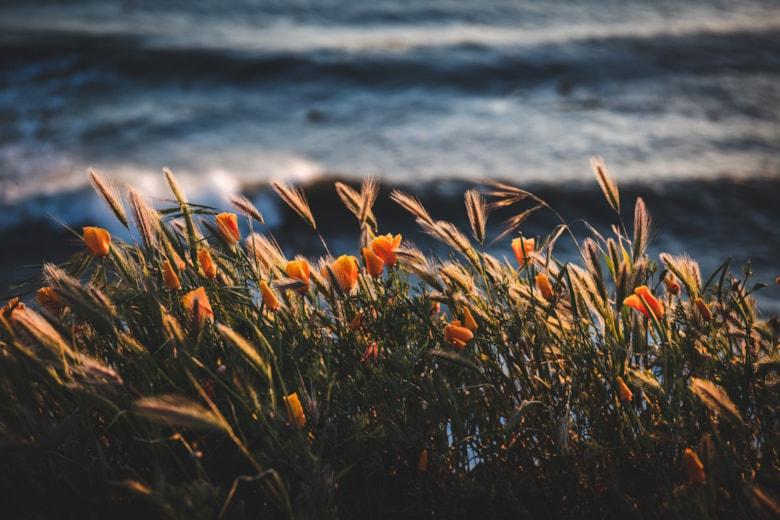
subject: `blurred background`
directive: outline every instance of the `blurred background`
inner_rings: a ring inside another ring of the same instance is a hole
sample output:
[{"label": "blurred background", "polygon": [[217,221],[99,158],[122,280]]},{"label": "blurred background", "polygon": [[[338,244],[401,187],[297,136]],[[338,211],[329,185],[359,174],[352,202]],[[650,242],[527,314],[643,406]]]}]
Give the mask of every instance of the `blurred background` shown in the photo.
[{"label": "blurred background", "polygon": [[[0,6],[0,241],[0,288],[9,293],[9,284],[47,259],[57,260],[80,246],[62,225],[102,224],[119,233],[99,200],[87,189],[86,169],[91,165],[117,181],[131,183],[152,197],[168,198],[159,171],[169,165],[198,202],[224,205],[224,195],[241,191],[255,198],[286,249],[305,248],[308,240],[264,188],[270,178],[308,184],[313,207],[332,239],[354,249],[354,234],[345,211],[329,211],[333,188],[317,181],[332,177],[355,179],[370,175],[417,192],[439,218],[462,219],[462,187],[493,177],[539,192],[568,217],[608,227],[609,213],[590,172],[589,156],[602,155],[624,191],[627,218],[637,193],[646,198],[659,230],[653,251],[688,252],[700,260],[706,273],[731,256],[737,267],[750,259],[758,280],[770,284],[758,298],[764,312],[780,311],[780,288],[773,281],[780,272],[780,155],[780,4],[776,1],[659,0],[509,1],[302,0],[211,2],[182,2],[86,0],[43,2],[4,0]],[[411,220],[383,204],[385,232],[413,226]],[[554,222],[541,215],[528,220],[525,234],[547,233]]]}]

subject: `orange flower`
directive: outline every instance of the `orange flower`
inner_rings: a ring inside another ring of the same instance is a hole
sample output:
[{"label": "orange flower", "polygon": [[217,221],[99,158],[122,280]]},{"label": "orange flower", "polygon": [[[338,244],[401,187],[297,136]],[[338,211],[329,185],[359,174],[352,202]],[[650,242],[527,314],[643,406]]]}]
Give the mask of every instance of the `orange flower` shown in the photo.
[{"label": "orange flower", "polygon": [[663,281],[667,291],[668,292],[673,295],[678,295],[681,290],[680,284],[677,279],[672,273],[669,273],[664,277]]},{"label": "orange flower", "polygon": [[235,245],[240,239],[240,233],[237,220],[237,215],[233,213],[220,213],[215,217],[219,233],[226,242],[231,245]]},{"label": "orange flower", "polygon": [[202,286],[185,294],[182,298],[182,304],[185,309],[200,326],[207,320],[213,320],[214,314],[205,290]]},{"label": "orange flower", "polygon": [[298,292],[302,294],[308,290],[310,276],[309,265],[307,261],[303,259],[294,260],[288,261],[286,267],[286,272],[287,276],[301,281],[305,283],[305,287],[300,288]]},{"label": "orange flower", "polygon": [[417,467],[418,473],[422,474],[427,472],[428,464],[428,453],[426,449],[423,449],[419,456],[418,463]]},{"label": "orange flower", "polygon": [[187,265],[185,262],[178,253],[174,250],[172,250],[172,256],[173,260],[179,271],[186,269]]},{"label": "orange flower", "polygon": [[478,329],[478,325],[475,320],[469,308],[464,306],[463,319],[463,325],[468,329],[473,332]]},{"label": "orange flower", "polygon": [[524,266],[532,251],[534,251],[535,245],[535,240],[531,238],[518,237],[512,241],[511,245],[517,261],[520,267]]},{"label": "orange flower", "polygon": [[165,288],[172,290],[176,290],[181,288],[181,284],[179,279],[170,262],[166,260],[163,262],[162,269],[163,281]]},{"label": "orange flower", "polygon": [[379,351],[378,342],[372,342],[366,349],[360,359],[360,363],[364,363],[370,360],[376,361],[378,359]]},{"label": "orange flower", "polygon": [[455,320],[445,326],[444,334],[445,340],[458,349],[463,349],[469,341],[473,340],[473,335],[472,331],[462,325],[459,320]]},{"label": "orange flower", "polygon": [[296,391],[283,398],[288,410],[288,414],[291,420],[299,427],[303,427],[307,421],[300,401]]},{"label": "orange flower", "polygon": [[633,393],[624,381],[622,377],[618,376],[617,378],[618,394],[620,401],[625,404],[630,403],[633,399]]},{"label": "orange flower", "polygon": [[208,249],[206,248],[199,249],[197,254],[199,262],[204,274],[207,278],[212,279],[216,278],[217,272],[217,268]]},{"label": "orange flower", "polygon": [[111,236],[107,230],[99,227],[83,227],[83,239],[89,251],[93,256],[100,257],[104,257],[108,255],[110,250]]},{"label": "orange flower", "polygon": [[[640,312],[650,319],[650,312],[659,320],[664,314],[664,307],[662,303],[654,297],[647,286],[640,286],[635,289],[633,294],[624,299],[623,304]],[[647,303],[647,308],[642,300],[643,298]]]},{"label": "orange flower", "polygon": [[346,293],[350,293],[354,288],[357,282],[359,271],[359,265],[357,260],[354,256],[342,255],[335,260],[329,267],[340,289]]},{"label": "orange flower", "polygon": [[281,305],[277,297],[274,292],[269,286],[266,281],[261,281],[260,286],[260,290],[264,304],[270,311],[274,312],[280,309]]},{"label": "orange flower", "polygon": [[697,453],[690,448],[686,448],[684,451],[683,460],[686,472],[689,478],[692,482],[700,484],[706,482],[706,474],[704,470],[704,467],[697,454]]},{"label": "orange flower", "polygon": [[65,306],[55,289],[51,287],[42,287],[37,290],[36,297],[38,303],[49,311],[54,314],[58,314]]},{"label": "orange flower", "polygon": [[710,321],[712,318],[712,313],[708,306],[700,296],[694,299],[694,304],[703,320],[706,322]]},{"label": "orange flower", "polygon": [[377,278],[381,277],[384,267],[384,260],[376,254],[369,248],[363,248],[362,251],[364,256],[366,268],[368,272],[372,277]]},{"label": "orange flower", "polygon": [[635,288],[634,293],[639,296],[640,296],[645,300],[656,317],[661,318],[664,314],[664,308],[663,303],[654,297],[650,291],[648,287],[643,285]]},{"label": "orange flower", "polygon": [[545,273],[540,273],[535,276],[536,287],[544,298],[547,300],[551,300],[554,294],[554,291],[551,283],[548,277]]},{"label": "orange flower", "polygon": [[397,260],[396,252],[400,245],[402,238],[400,234],[394,236],[390,234],[376,237],[371,243],[371,248],[375,254],[383,260],[385,264],[392,267],[396,264]]}]

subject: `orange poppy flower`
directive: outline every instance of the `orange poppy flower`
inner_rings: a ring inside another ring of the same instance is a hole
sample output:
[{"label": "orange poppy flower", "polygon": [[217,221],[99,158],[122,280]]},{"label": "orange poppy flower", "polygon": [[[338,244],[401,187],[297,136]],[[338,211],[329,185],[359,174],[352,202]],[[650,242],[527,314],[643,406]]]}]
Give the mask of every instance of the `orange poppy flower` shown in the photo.
[{"label": "orange poppy flower", "polygon": [[287,276],[302,281],[306,285],[297,291],[302,294],[308,290],[310,275],[309,265],[307,261],[303,259],[295,259],[287,262],[286,271]]},{"label": "orange poppy flower", "polygon": [[303,427],[306,423],[306,418],[300,401],[296,391],[283,398],[288,410],[288,414],[292,422],[293,422],[299,427]]},{"label": "orange poppy flower", "polygon": [[335,280],[341,290],[346,293],[350,293],[354,288],[358,280],[359,266],[357,259],[353,256],[346,255],[342,255],[335,260],[330,266],[330,270],[335,278]]},{"label": "orange poppy flower", "polygon": [[[640,312],[650,319],[650,312],[659,320],[664,314],[664,307],[662,303],[654,297],[647,286],[640,286],[635,289],[633,294],[624,299],[623,304]],[[643,298],[647,303],[647,308],[642,300]]]},{"label": "orange poppy flower", "polygon": [[39,304],[54,314],[58,314],[65,306],[55,289],[51,287],[42,287],[36,291],[36,299]]},{"label": "orange poppy flower", "polygon": [[396,264],[397,260],[396,252],[401,243],[402,237],[400,234],[393,236],[391,233],[386,235],[378,236],[371,242],[371,248],[375,254],[383,260],[385,264],[392,267]]},{"label": "orange poppy flower", "polygon": [[240,239],[240,233],[236,214],[232,213],[219,213],[215,218],[219,232],[223,239],[230,245],[235,245]]},{"label": "orange poppy flower", "polygon": [[370,360],[375,361],[378,359],[379,351],[379,347],[377,342],[372,342],[366,349],[360,359],[360,363],[364,363]]},{"label": "orange poppy flower", "polygon": [[686,448],[684,451],[683,460],[686,472],[689,478],[692,482],[700,484],[706,482],[706,474],[704,470],[704,467],[696,452],[690,448]]},{"label": "orange poppy flower", "polygon": [[89,251],[93,256],[100,257],[104,257],[108,255],[110,251],[111,236],[109,232],[103,228],[87,226],[89,227],[83,227],[83,239]]},{"label": "orange poppy flower", "polygon": [[201,325],[208,320],[213,320],[214,314],[204,287],[200,287],[185,294],[182,298],[182,304],[185,309],[197,323]]},{"label": "orange poppy flower", "polygon": [[171,250],[172,254],[173,260],[179,271],[185,270],[184,269],[188,266],[178,253],[174,250]]},{"label": "orange poppy flower", "polygon": [[617,378],[618,394],[620,401],[625,404],[630,403],[633,399],[633,394],[632,392],[625,382],[622,377],[618,376]]},{"label": "orange poppy flower", "polygon": [[536,287],[544,298],[547,300],[551,300],[554,295],[554,291],[551,283],[548,277],[545,273],[538,273],[535,278]]},{"label": "orange poppy flower", "polygon": [[204,274],[207,278],[212,279],[216,278],[217,272],[217,267],[213,260],[212,256],[207,248],[200,248],[197,254],[199,262]]},{"label": "orange poppy flower", "polygon": [[469,308],[464,306],[463,317],[463,325],[468,329],[473,332],[478,329],[478,325],[473,316]]},{"label": "orange poppy flower", "polygon": [[523,267],[535,248],[535,239],[520,237],[512,241],[511,245],[517,261],[520,267]]},{"label": "orange poppy flower", "polygon": [[473,332],[461,324],[460,320],[455,320],[445,326],[444,334],[445,340],[458,349],[463,349],[467,344],[467,343],[473,339]]},{"label": "orange poppy flower", "polygon": [[680,284],[677,279],[672,273],[669,273],[664,277],[663,282],[666,288],[667,292],[673,295],[678,295],[681,290]]},{"label": "orange poppy flower", "polygon": [[173,268],[170,262],[166,260],[163,262],[162,269],[163,281],[164,287],[170,290],[176,290],[180,288],[181,284],[179,278]]},{"label": "orange poppy flower", "polygon": [[270,311],[274,312],[280,309],[281,305],[276,295],[272,289],[271,289],[266,281],[261,281],[259,288],[262,296],[263,302]]},{"label": "orange poppy flower", "polygon": [[376,254],[369,248],[363,248],[362,251],[364,256],[366,268],[368,272],[372,277],[377,278],[381,277],[384,267],[384,260]]}]

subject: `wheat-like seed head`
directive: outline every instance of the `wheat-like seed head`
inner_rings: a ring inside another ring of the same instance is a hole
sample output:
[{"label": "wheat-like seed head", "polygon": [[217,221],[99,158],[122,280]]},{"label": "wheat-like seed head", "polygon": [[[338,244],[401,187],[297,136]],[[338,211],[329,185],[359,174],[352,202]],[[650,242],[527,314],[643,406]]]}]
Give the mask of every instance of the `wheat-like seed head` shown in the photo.
[{"label": "wheat-like seed head", "polygon": [[618,187],[616,183],[610,175],[602,158],[600,157],[593,157],[591,160],[591,166],[598,183],[606,199],[615,212],[620,213],[620,199]]},{"label": "wheat-like seed head", "polygon": [[247,237],[245,242],[247,251],[251,258],[260,266],[264,273],[268,274],[273,273],[274,269],[283,269],[287,261],[278,244],[272,239],[270,239],[264,235],[257,233],[252,233]]},{"label": "wheat-like seed head", "polygon": [[309,225],[316,231],[317,225],[303,191],[299,189],[280,182],[275,181],[271,184],[279,197]]},{"label": "wheat-like seed head", "polygon": [[128,219],[121,198],[115,185],[110,181],[102,176],[95,169],[89,168],[89,174],[91,183],[96,192],[100,195],[120,222],[126,227],[128,227]]},{"label": "wheat-like seed head", "polygon": [[160,221],[159,214],[151,207],[143,196],[138,191],[133,188],[128,188],[128,198],[132,207],[136,225],[146,247],[151,250],[156,248],[158,244],[158,235],[160,231]]},{"label": "wheat-like seed head", "polygon": [[475,292],[475,282],[471,275],[461,264],[453,262],[444,262],[439,268],[439,272],[443,280],[449,283],[448,284],[469,294]]},{"label": "wheat-like seed head", "polygon": [[77,355],[71,348],[59,332],[42,316],[25,305],[19,304],[10,314],[10,321],[19,326],[44,347],[57,357],[64,356],[70,359],[74,359]]},{"label": "wheat-like seed head", "polygon": [[484,201],[478,190],[474,189],[469,189],[464,196],[467,211],[467,215],[470,223],[472,232],[474,237],[480,244],[484,244],[487,218],[487,209]]},{"label": "wheat-like seed head", "polygon": [[390,196],[391,199],[417,218],[419,220],[430,226],[434,226],[434,222],[430,215],[419,200],[412,196],[398,190],[394,190]]},{"label": "wheat-like seed head", "polygon": [[689,386],[690,391],[699,398],[703,404],[713,412],[719,415],[733,420],[740,423],[742,422],[742,418],[737,407],[723,388],[709,380],[693,377],[692,376]]},{"label": "wheat-like seed head", "polygon": [[651,237],[652,227],[652,220],[650,215],[642,198],[640,196],[636,201],[634,216],[633,254],[633,257],[635,261],[645,254],[649,242]]},{"label": "wheat-like seed head", "polygon": [[376,180],[372,177],[368,177],[362,181],[360,196],[360,211],[358,217],[361,224],[366,223],[373,216],[372,209],[378,194],[378,186]]},{"label": "wheat-like seed head", "polygon": [[262,214],[258,208],[246,197],[242,195],[232,195],[229,200],[232,206],[237,210],[261,224],[264,224],[264,219]]},{"label": "wheat-like seed head", "polygon": [[167,425],[210,430],[223,430],[224,426],[221,420],[210,411],[202,406],[182,396],[170,395],[164,395],[153,397],[145,397],[135,401],[135,411],[152,421]]},{"label": "wheat-like seed head", "polygon": [[681,281],[692,298],[699,296],[701,289],[701,277],[699,265],[697,262],[686,255],[678,256],[674,256],[668,253],[661,253],[660,258],[666,267]]}]

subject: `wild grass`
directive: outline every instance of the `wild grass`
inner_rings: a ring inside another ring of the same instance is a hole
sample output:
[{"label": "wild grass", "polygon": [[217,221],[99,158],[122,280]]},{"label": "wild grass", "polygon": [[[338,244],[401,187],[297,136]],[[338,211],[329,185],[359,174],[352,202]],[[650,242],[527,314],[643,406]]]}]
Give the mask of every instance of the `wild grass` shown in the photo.
[{"label": "wild grass", "polygon": [[[778,506],[778,325],[757,315],[749,270],[735,277],[727,262],[704,279],[695,260],[663,253],[657,261],[646,254],[652,231],[649,209],[638,199],[630,233],[621,217],[619,189],[600,159],[593,170],[616,219],[610,237],[596,232],[579,243],[581,262],[562,262],[554,256],[557,240],[577,240],[563,220],[546,238],[517,235],[533,211],[555,211],[532,193],[504,184],[465,193],[465,206],[475,244],[451,222],[434,219],[419,200],[398,190],[391,195],[429,234],[452,249],[448,258],[435,258],[392,235],[371,211],[378,192],[375,181],[365,181],[359,190],[338,182],[335,189],[356,220],[356,255],[331,258],[302,189],[275,183],[274,190],[312,229],[312,241],[322,241],[322,259],[286,258],[272,234],[253,232],[236,242],[235,216],[189,202],[170,169],[164,172],[174,198],[157,210],[132,187],[125,193],[140,241],[109,241],[98,231],[85,236],[86,251],[62,266],[47,265],[35,305],[12,299],[0,312],[0,447],[2,507],[8,518],[237,518],[282,517],[310,518],[595,517],[608,518],[777,517]],[[90,172],[92,183],[122,224],[129,227],[122,195],[97,172]],[[232,199],[250,229],[264,230],[262,214],[247,198]],[[489,215],[492,210],[513,211],[492,238]],[[485,252],[491,238],[505,250],[509,260]],[[514,233],[511,248],[500,239]]]}]

